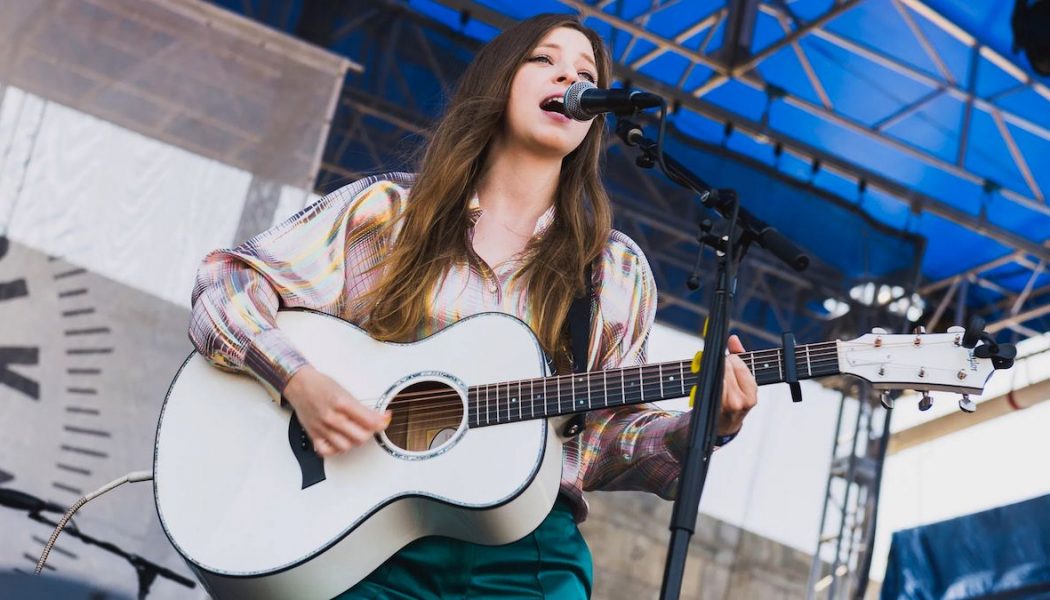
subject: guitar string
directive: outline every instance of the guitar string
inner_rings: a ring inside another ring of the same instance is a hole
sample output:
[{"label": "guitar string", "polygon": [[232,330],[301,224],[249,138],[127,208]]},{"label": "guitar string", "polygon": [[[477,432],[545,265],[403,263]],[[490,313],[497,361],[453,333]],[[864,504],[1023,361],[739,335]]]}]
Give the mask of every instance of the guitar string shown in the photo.
[{"label": "guitar string", "polygon": [[[536,383],[543,382],[544,378],[539,379],[489,383],[471,387],[475,392],[476,398],[472,399],[468,398],[468,402],[480,411],[483,401],[480,396],[483,390],[495,387],[496,397],[491,401],[498,403],[494,409],[490,407],[486,412],[498,411],[502,408],[509,409],[513,408],[513,404],[507,404],[506,397],[508,392],[502,391],[510,389],[519,384],[523,390],[526,384],[530,386],[530,395]],[[639,368],[641,377],[632,373],[632,384],[636,382],[640,383],[639,390],[647,384],[651,386],[655,380],[659,386],[665,380],[660,368],[669,365],[676,365],[680,367],[684,365],[684,361],[680,363],[667,363],[644,365]],[[401,394],[395,397],[400,400],[411,399],[432,399],[436,400],[449,399],[459,400],[460,394],[454,390],[447,389],[439,391],[431,390]],[[601,384],[604,388],[610,371],[597,371],[583,374],[569,374],[561,376],[546,378],[546,382],[552,382],[556,385],[574,377],[579,379],[575,382],[569,384],[579,383],[583,385],[594,383],[594,379],[601,374],[603,380]],[[764,365],[761,369],[755,368],[756,379],[777,372],[777,377],[772,381],[762,383],[762,385],[779,381],[781,377],[781,364],[777,362],[775,367]],[[815,366],[820,369],[838,360],[819,358],[813,360],[812,353],[804,366],[799,360],[796,367],[800,369],[805,366],[808,372]],[[624,369],[616,369],[613,378],[618,374],[633,371],[636,367],[628,367]],[[560,399],[562,395],[557,391],[555,401],[559,403],[559,408],[564,401]],[[934,371],[950,371],[954,369],[930,367]],[[501,394],[505,398],[499,403]],[[579,399],[578,395],[568,399]],[[831,374],[817,374],[817,377]],[[460,412],[458,408],[452,412]],[[531,400],[534,404],[538,399]],[[530,409],[530,413],[535,412]]]},{"label": "guitar string", "polygon": [[[482,407],[484,401],[480,400],[478,391],[475,387],[475,393],[468,397],[468,414],[473,413],[474,419],[480,421],[484,413],[496,414],[493,425],[543,418],[543,415],[535,416],[535,409],[541,400],[525,400],[519,409],[515,411],[517,404],[509,403],[504,393],[498,404],[485,411]],[[423,413],[410,424],[395,427],[386,431],[405,433],[408,427],[425,427],[429,425],[442,424],[456,421],[457,428],[463,414],[462,398],[455,390],[432,394],[426,399],[435,400],[447,400],[456,406],[441,406],[430,408],[413,408],[416,414]],[[569,408],[563,414],[576,412],[573,408],[588,396],[559,395],[554,398],[548,398],[547,404],[553,404],[559,410]],[[617,403],[610,403],[602,408],[607,408],[656,401],[656,399],[645,400],[639,395],[638,399]],[[651,382],[663,381],[658,374],[656,378],[647,378]],[[666,395],[666,399],[688,396],[688,392],[680,396]],[[512,412],[518,412],[522,417],[516,418],[511,417]],[[624,398],[630,398],[634,391],[633,387]],[[643,384],[637,387],[639,394],[645,384],[643,379]],[[766,370],[770,374],[777,370],[771,368]],[[500,414],[508,415],[508,419],[501,418]],[[506,388],[505,384],[492,384],[492,386],[500,385]],[[768,383],[779,382],[779,378]],[[531,416],[523,417],[527,413]]]},{"label": "guitar string", "polygon": [[[503,385],[541,381],[558,382],[578,377],[595,376],[599,373],[630,371],[640,367],[619,367],[602,371],[592,371],[584,373],[574,373],[531,379],[515,380],[485,384],[481,384],[471,387],[480,387],[484,385]],[[838,349],[831,352],[824,350],[804,354],[796,352],[796,368],[798,369],[833,357],[838,358]],[[737,354],[745,363],[775,358],[781,353],[781,348],[765,351]],[[650,369],[669,368],[688,363],[690,360],[642,365],[642,369]],[[405,393],[397,397],[402,398],[410,398],[416,396],[427,396],[429,391]],[[893,346],[912,346],[912,342],[906,343],[902,342],[898,344],[882,344],[882,348]],[[808,347],[833,345],[837,342],[825,342],[818,344],[813,344]],[[772,364],[780,368],[782,362],[778,360]],[[769,354],[762,358],[758,358],[759,353]],[[952,370],[940,368],[931,367],[932,370]],[[774,367],[763,365],[763,368],[774,369]],[[855,345],[867,347],[868,343]],[[950,343],[946,341],[928,344]],[[842,342],[846,344],[851,342]]]},{"label": "guitar string", "polygon": [[[639,365],[634,367],[616,367],[611,369],[581,373],[572,373],[532,379],[513,380],[479,385],[470,387],[479,387],[485,385],[502,385],[541,381],[556,382],[570,380],[577,377],[596,376],[600,373],[621,372],[632,371],[639,368]],[[688,360],[640,365],[642,369],[676,368],[680,365],[689,364],[692,359]],[[833,357],[837,357],[837,352],[810,352],[808,358],[815,363]],[[744,360],[745,364],[749,362],[757,362],[765,359],[752,358],[751,356],[738,354]],[[428,394],[430,392],[410,392],[398,397],[409,397]],[[796,362],[798,367],[804,367],[803,355],[796,355]],[[778,360],[774,365],[781,365]],[[763,368],[773,369],[773,366]]]},{"label": "guitar string", "polygon": [[[454,390],[443,390],[435,394],[433,391],[413,392],[396,396],[398,400],[415,397],[416,401],[422,399],[455,401],[456,407],[436,407],[432,409],[416,408],[416,412],[423,412],[426,416],[413,422],[411,426],[422,426],[428,423],[441,423],[453,420],[460,421],[463,410],[459,393]],[[638,382],[639,398],[629,404],[635,404],[646,402],[641,395],[643,389],[647,382],[650,386],[654,385],[653,381],[663,382],[664,377],[660,372],[660,368],[670,365],[683,365],[686,361],[645,365],[638,367],[628,367],[614,370],[622,373],[639,369],[641,377],[632,374],[633,381]],[[534,389],[535,383],[545,379],[541,379],[504,382],[472,386],[474,398],[468,393],[467,403],[468,416],[472,407],[475,418],[480,421],[482,414],[482,405],[481,392],[483,388],[493,386],[507,390],[520,383],[523,391],[525,384],[529,384]],[[491,401],[496,405],[483,411],[490,414],[495,412],[496,416],[495,420],[498,425],[501,420],[499,416],[501,412],[509,416],[503,423],[542,417],[519,418],[515,419],[510,416],[517,404],[508,402],[505,393],[501,402],[497,397]],[[568,403],[570,407],[587,399],[588,395],[581,396],[577,395],[564,398],[562,394],[558,393],[554,399],[546,398],[544,404],[554,403],[559,411]],[[546,378],[547,382],[555,381],[561,383],[568,379],[577,378],[584,379],[596,377],[600,374],[604,375],[602,385],[605,386],[604,379],[607,379],[609,371],[597,371],[580,374],[576,373]],[[767,366],[755,370],[756,378],[767,374],[778,373],[778,377],[772,381],[759,384],[775,383],[780,381],[779,373],[782,365],[778,362],[775,367]],[[523,416],[527,408],[530,415],[534,415],[536,405],[540,400],[530,398],[522,403],[518,410],[519,414]],[[819,367],[837,361],[837,352],[835,352],[835,361],[825,358],[819,358],[813,360],[814,353],[810,351],[807,363]],[[913,345],[913,342],[891,344],[885,344],[881,347]],[[781,348],[765,352],[774,356],[781,353]],[[628,403],[624,402],[620,404],[610,403],[606,407],[622,406]],[[931,368],[931,370],[949,371],[954,369]],[[837,345],[837,342],[827,342],[820,345]],[[955,343],[946,341],[928,343],[927,345],[938,343]],[[869,347],[869,344],[853,344],[857,346]],[[396,428],[388,431],[398,432],[400,428]],[[827,356],[826,351],[817,356]],[[803,358],[797,354],[796,359]],[[805,365],[798,364],[799,369]],[[578,382],[587,385],[586,381]],[[575,412],[570,409],[567,413]],[[814,344],[808,347],[813,349]],[[678,396],[665,396],[671,398]],[[629,392],[633,392],[633,386]],[[375,408],[375,404],[370,407]]]},{"label": "guitar string", "polygon": [[[597,379],[602,379],[601,385],[606,386],[605,381],[610,375],[615,378],[622,374],[630,376],[632,382],[640,381],[642,385],[653,385],[652,382],[671,381],[668,376],[677,376],[679,369],[670,370],[665,374],[662,369],[670,364],[677,366],[684,366],[685,362],[673,363],[620,368],[544,378],[514,380],[469,386],[469,390],[479,390],[499,388],[511,388],[519,386],[523,389],[527,386],[534,389],[536,385],[546,382],[550,388],[552,384],[556,388],[567,380],[577,379],[569,382],[570,386],[575,383],[586,385]],[[406,399],[420,400],[459,396],[458,392],[450,391],[446,388],[440,391],[428,390],[398,394],[396,398],[401,400]],[[753,374],[757,377],[781,372],[781,365],[778,361],[774,366],[769,365],[757,366]],[[808,362],[819,369],[837,362],[836,358],[818,358]],[[358,400],[366,404],[378,398]],[[804,370],[807,365],[799,364],[796,370]],[[638,375],[632,371],[639,371]],[[693,374],[690,369],[689,374]]]},{"label": "guitar string", "polygon": [[[487,416],[495,412],[497,424],[500,420],[500,412],[506,413],[509,417],[516,404],[508,401],[508,395],[517,382],[513,381],[479,385],[471,388],[474,392],[472,397],[468,394],[468,410],[472,409],[476,417],[480,419],[483,413]],[[430,391],[409,393],[397,396],[399,400],[410,399],[414,397],[427,399],[455,401],[455,408],[437,407],[429,410],[417,408],[435,417],[457,415],[462,415],[461,396],[454,390],[447,389],[439,392]],[[632,383],[638,383],[639,398],[635,401],[630,404],[645,402],[642,395],[643,389],[647,382],[651,387],[655,380],[657,386],[664,382],[663,374],[657,369],[652,368],[664,365],[646,365],[639,368],[643,375],[639,377],[632,374]],[[565,403],[582,403],[582,399],[593,399],[593,394],[583,395],[569,395],[565,398],[556,387],[555,396],[552,400],[547,392],[547,403],[556,403],[556,407],[559,411],[565,408]],[[781,381],[781,367],[778,363],[776,368],[770,367],[764,367],[755,371],[756,378],[761,378],[766,375],[777,373],[776,377],[770,381],[760,382],[760,386]],[[595,383],[592,379],[600,373],[603,375],[602,388],[606,387],[608,371],[561,376],[561,379],[576,377],[585,381],[572,382],[587,385],[587,379],[591,377],[591,383]],[[535,405],[541,400],[537,397],[526,399],[521,403],[522,407],[518,409],[519,415],[523,415],[527,406],[530,415],[535,415]],[[483,410],[482,392],[495,386],[495,397],[490,401],[495,405]],[[815,361],[810,360],[808,367],[815,366],[819,369],[837,361],[819,359]],[[521,380],[521,390],[524,391],[525,384],[530,385],[530,396],[534,390],[535,381],[544,381],[540,380]],[[954,369],[932,368],[930,370],[949,371]],[[631,371],[635,367],[628,367],[626,371]],[[616,406],[617,404],[611,403],[606,406]],[[634,385],[628,393],[634,392]],[[668,395],[664,397],[670,398],[677,397]],[[828,375],[833,373],[827,373],[816,376]],[[677,385],[672,381],[671,386]]]}]

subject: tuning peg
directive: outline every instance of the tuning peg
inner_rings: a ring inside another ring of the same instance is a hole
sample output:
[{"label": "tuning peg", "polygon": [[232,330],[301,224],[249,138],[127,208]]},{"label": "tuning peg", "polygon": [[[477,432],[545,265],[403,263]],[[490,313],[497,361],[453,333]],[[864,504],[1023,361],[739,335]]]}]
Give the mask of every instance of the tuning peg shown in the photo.
[{"label": "tuning peg", "polygon": [[922,400],[920,401],[918,406],[921,411],[927,411],[932,407],[933,401],[928,391],[922,391]]},{"label": "tuning peg", "polygon": [[883,335],[888,333],[886,329],[879,327],[874,327],[871,331],[871,333],[878,335]]},{"label": "tuning peg", "polygon": [[889,391],[885,389],[880,395],[880,402],[885,409],[890,410],[894,408],[894,400],[891,396]]},{"label": "tuning peg", "polygon": [[962,396],[958,403],[960,410],[969,413],[974,413],[977,408],[976,404],[970,399],[969,394],[962,394]]},{"label": "tuning peg", "polygon": [[958,326],[950,326],[952,327],[948,327],[946,331],[949,333],[963,333],[966,331],[964,327]]},{"label": "tuning peg", "polygon": [[963,338],[962,345],[967,348],[974,348],[984,332],[985,322],[981,317],[975,316],[970,319],[969,325],[966,328]]},{"label": "tuning peg", "polygon": [[917,326],[913,329],[913,333],[917,335],[922,335],[926,334],[926,330],[924,326],[920,325],[918,326]]}]

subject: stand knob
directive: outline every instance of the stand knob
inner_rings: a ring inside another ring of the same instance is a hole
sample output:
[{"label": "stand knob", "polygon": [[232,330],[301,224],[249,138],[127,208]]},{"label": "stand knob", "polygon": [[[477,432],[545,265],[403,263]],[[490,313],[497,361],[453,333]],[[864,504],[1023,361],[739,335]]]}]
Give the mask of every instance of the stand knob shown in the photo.
[{"label": "stand knob", "polygon": [[883,391],[880,395],[880,402],[885,409],[890,410],[894,408],[894,399],[890,396],[890,392],[888,391]]},{"label": "stand knob", "polygon": [[969,394],[962,394],[962,396],[958,403],[960,409],[965,412],[970,413],[974,413],[977,408],[976,404],[970,399]]},{"label": "stand knob", "polygon": [[922,394],[922,400],[920,401],[918,406],[921,411],[927,411],[932,407],[933,401],[928,391],[924,391]]}]

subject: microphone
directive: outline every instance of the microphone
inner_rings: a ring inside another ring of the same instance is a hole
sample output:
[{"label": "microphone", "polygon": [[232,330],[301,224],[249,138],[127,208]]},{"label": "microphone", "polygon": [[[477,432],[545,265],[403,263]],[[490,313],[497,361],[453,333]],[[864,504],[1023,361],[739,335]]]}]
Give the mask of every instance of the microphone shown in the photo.
[{"label": "microphone", "polygon": [[563,98],[563,109],[565,115],[575,120],[588,121],[599,114],[610,112],[616,114],[631,114],[641,109],[660,107],[664,100],[658,95],[629,89],[602,89],[587,81],[580,80],[570,86],[566,91]]},{"label": "microphone", "polygon": [[31,513],[35,513],[43,511],[54,512],[62,514],[66,513],[66,507],[50,502],[45,501],[26,493],[11,489],[5,488],[0,488],[0,505],[19,510],[25,510]]}]

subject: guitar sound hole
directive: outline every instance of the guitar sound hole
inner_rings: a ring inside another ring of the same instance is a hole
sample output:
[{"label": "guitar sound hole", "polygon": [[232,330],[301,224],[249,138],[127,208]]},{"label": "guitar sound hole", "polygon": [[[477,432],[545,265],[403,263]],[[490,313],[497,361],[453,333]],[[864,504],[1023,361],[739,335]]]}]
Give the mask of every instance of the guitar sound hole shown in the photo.
[{"label": "guitar sound hole", "polygon": [[386,436],[392,444],[402,450],[410,452],[428,452],[439,448],[452,439],[449,430],[453,432],[460,428],[463,418],[463,406],[461,398],[454,389],[442,382],[436,381],[424,381],[412,384],[401,390],[386,407],[393,412],[392,420],[385,432]]}]

